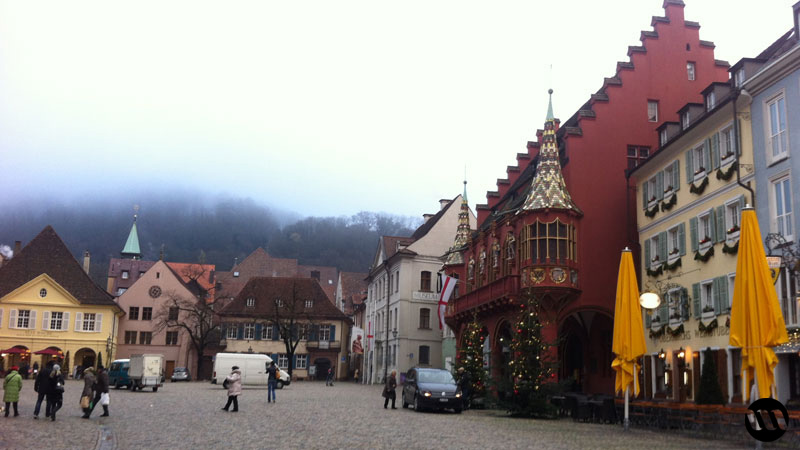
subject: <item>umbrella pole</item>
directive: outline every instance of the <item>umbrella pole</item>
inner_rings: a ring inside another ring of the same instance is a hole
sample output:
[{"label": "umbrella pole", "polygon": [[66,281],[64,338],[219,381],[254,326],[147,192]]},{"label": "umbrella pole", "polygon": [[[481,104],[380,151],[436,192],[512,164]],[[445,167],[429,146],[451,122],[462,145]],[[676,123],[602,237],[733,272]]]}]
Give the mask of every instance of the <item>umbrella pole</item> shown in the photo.
[{"label": "umbrella pole", "polygon": [[624,414],[624,431],[629,431],[629,395],[630,387],[628,386],[625,391]]}]

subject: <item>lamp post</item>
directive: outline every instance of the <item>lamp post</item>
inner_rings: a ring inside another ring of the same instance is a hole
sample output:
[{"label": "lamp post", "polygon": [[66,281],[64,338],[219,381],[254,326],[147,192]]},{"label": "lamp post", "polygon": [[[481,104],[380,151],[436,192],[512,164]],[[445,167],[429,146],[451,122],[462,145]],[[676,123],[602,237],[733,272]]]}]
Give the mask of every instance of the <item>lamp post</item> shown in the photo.
[{"label": "lamp post", "polygon": [[[395,327],[392,332],[395,343],[395,348],[393,352],[393,356],[396,354],[397,338],[398,331]],[[392,358],[393,365],[394,364],[396,364],[396,358]]]},{"label": "lamp post", "polygon": [[108,357],[109,366],[113,359],[112,355],[113,341],[111,337],[111,336],[109,336],[106,341],[107,359]]}]

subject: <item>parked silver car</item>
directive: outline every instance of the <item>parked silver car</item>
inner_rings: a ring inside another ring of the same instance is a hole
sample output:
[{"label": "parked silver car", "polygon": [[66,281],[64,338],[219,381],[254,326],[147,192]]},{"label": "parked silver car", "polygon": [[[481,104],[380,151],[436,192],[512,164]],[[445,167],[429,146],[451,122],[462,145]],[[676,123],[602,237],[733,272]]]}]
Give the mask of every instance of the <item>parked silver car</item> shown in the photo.
[{"label": "parked silver car", "polygon": [[171,382],[180,381],[191,381],[190,374],[188,368],[182,367],[176,367],[171,377]]}]

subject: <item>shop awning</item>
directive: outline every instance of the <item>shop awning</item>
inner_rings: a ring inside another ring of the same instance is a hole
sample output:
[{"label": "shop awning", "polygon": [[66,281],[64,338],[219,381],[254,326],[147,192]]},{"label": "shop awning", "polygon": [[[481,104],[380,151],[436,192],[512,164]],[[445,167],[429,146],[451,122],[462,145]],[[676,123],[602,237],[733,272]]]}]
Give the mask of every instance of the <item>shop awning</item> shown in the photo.
[{"label": "shop awning", "polygon": [[0,350],[0,354],[4,353],[7,354],[25,354],[30,352],[29,350],[23,347],[16,346],[5,350]]},{"label": "shop awning", "polygon": [[36,355],[46,355],[61,356],[62,352],[58,349],[53,347],[49,347],[47,348],[33,353]]}]

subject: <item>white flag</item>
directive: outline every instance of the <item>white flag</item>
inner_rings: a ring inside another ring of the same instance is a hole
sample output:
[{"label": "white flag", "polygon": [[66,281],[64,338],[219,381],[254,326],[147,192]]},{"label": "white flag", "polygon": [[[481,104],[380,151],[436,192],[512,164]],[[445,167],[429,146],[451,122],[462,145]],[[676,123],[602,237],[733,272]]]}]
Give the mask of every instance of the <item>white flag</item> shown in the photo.
[{"label": "white flag", "polygon": [[441,275],[442,289],[438,305],[438,310],[440,330],[444,328],[445,322],[444,323],[445,310],[449,299],[455,287],[458,280],[457,278],[450,277],[442,273]]}]

